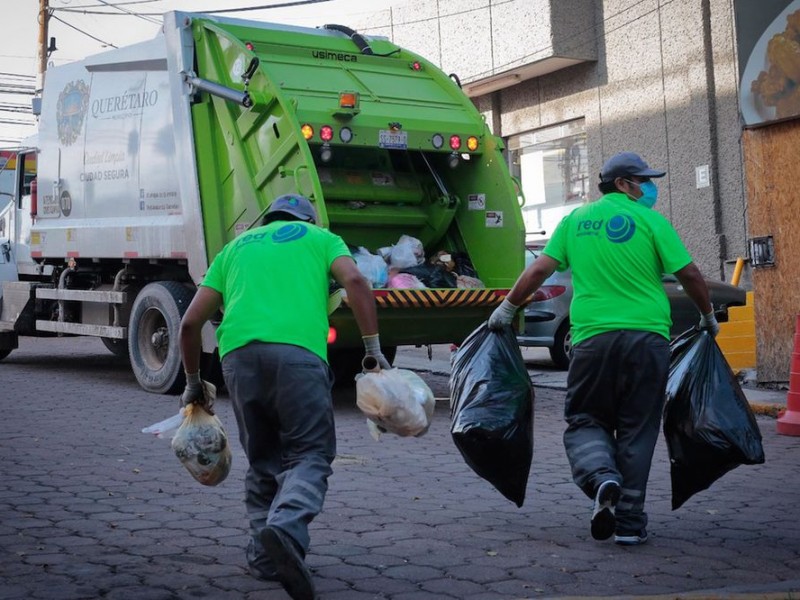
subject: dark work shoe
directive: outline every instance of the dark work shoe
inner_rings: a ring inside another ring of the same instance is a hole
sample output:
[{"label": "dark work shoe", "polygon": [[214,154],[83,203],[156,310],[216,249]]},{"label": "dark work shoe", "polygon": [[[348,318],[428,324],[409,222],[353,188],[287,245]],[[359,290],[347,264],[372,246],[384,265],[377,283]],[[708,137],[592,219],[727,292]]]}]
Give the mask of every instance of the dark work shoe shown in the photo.
[{"label": "dark work shoe", "polygon": [[641,545],[647,542],[648,536],[646,529],[642,528],[641,530],[634,532],[622,532],[624,531],[617,532],[614,538],[615,543],[628,546]]},{"label": "dark work shoe", "polygon": [[257,579],[264,581],[271,582],[275,582],[279,581],[277,574],[274,570],[270,572],[265,571],[251,564],[248,565],[248,570],[251,576]]},{"label": "dark work shoe", "polygon": [[604,482],[599,486],[596,494],[594,508],[591,520],[591,534],[594,539],[599,540],[604,540],[609,538],[614,534],[616,525],[615,512],[616,505],[620,496],[620,486],[616,481],[609,480]]},{"label": "dark work shoe", "polygon": [[278,580],[293,600],[315,600],[316,596],[311,574],[303,559],[302,555],[292,538],[276,527],[268,526],[260,533],[260,540],[267,555],[275,567]]}]

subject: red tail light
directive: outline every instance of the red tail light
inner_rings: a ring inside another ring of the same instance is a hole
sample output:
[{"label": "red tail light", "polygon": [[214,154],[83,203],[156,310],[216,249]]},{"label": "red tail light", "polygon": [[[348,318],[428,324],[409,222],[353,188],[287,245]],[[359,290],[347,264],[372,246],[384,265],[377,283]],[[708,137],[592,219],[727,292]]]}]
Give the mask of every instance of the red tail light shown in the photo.
[{"label": "red tail light", "polygon": [[337,332],[335,328],[333,327],[329,327],[329,329],[327,339],[327,344],[329,345],[335,343],[335,342],[337,338]]},{"label": "red tail light", "polygon": [[534,302],[549,300],[558,297],[566,292],[566,287],[555,285],[546,285],[539,288],[534,294],[532,300]]},{"label": "red tail light", "polygon": [[333,128],[327,125],[325,125],[320,128],[320,138],[324,141],[331,141],[333,137]]},{"label": "red tail light", "polygon": [[452,135],[450,138],[449,143],[452,150],[458,150],[461,146],[462,141],[461,140],[460,136],[456,135]]}]

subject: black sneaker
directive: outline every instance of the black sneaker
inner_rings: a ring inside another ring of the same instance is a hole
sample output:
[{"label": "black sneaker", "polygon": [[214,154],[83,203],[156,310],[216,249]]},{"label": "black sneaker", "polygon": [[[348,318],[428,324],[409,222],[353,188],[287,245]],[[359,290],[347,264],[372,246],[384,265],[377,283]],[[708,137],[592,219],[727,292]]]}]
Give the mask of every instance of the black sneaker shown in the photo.
[{"label": "black sneaker", "polygon": [[260,533],[260,540],[267,555],[275,566],[277,579],[283,586],[286,591],[293,600],[315,600],[316,596],[311,574],[301,554],[294,541],[286,534],[278,528],[269,526]]},{"label": "black sneaker", "polygon": [[620,496],[620,486],[616,481],[609,480],[604,482],[599,486],[596,494],[594,508],[591,520],[591,534],[594,539],[599,540],[604,540],[609,538],[614,534],[616,525],[615,512],[615,508]]},{"label": "black sneaker", "polygon": [[641,530],[634,532],[619,532],[613,537],[616,544],[629,546],[640,545],[646,543],[648,539],[647,529],[643,528]]},{"label": "black sneaker", "polygon": [[279,580],[277,574],[274,570],[267,572],[252,564],[248,564],[248,571],[251,576],[262,581],[271,582],[278,582]]}]

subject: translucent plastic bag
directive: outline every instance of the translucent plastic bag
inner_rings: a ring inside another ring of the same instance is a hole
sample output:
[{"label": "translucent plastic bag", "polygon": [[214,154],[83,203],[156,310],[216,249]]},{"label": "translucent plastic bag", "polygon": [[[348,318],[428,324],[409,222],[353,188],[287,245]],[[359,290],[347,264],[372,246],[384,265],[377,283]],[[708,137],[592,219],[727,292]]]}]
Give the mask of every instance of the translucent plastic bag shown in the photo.
[{"label": "translucent plastic bag", "polygon": [[663,427],[671,464],[672,508],[677,509],[694,494],[707,488],[724,474],[742,464],[762,464],[765,460],[760,431],[750,406],[729,366],[714,339],[708,332],[695,329],[684,333],[671,343],[671,362],[666,394]]},{"label": "translucent plastic bag", "polygon": [[490,331],[484,322],[464,342],[454,357],[450,381],[451,433],[456,446],[469,466],[481,477],[490,482],[501,494],[521,507],[524,501],[533,452],[533,413],[534,391],[515,336],[510,326],[499,332]]},{"label": "translucent plastic bag", "polygon": [[368,417],[368,425],[373,436],[377,439],[380,431],[393,433],[399,436],[420,436],[427,432],[434,412],[435,400],[432,392],[425,382],[413,372],[405,369],[394,368],[371,372],[358,376],[356,382],[356,396],[357,406]]},{"label": "translucent plastic bag", "polygon": [[167,438],[171,440],[175,433],[182,423],[185,417],[184,409],[180,409],[178,413],[168,418],[142,429],[142,433],[151,434],[160,439]]},{"label": "translucent plastic bag", "polygon": [[352,254],[355,260],[359,270],[370,282],[373,288],[382,288],[386,287],[388,276],[388,266],[384,258],[378,255],[372,254],[364,247],[359,247],[357,251]]},{"label": "translucent plastic bag", "polygon": [[411,236],[406,235],[402,235],[396,245],[392,247],[390,262],[392,267],[399,269],[416,266],[425,262],[424,248],[421,241]]},{"label": "translucent plastic bag", "polygon": [[427,287],[417,277],[411,274],[393,272],[390,276],[387,283],[387,288],[398,289],[424,289]]},{"label": "translucent plastic bag", "polygon": [[224,481],[230,472],[232,457],[226,434],[219,419],[205,411],[202,407],[191,404],[183,409],[186,416],[172,439],[172,449],[183,465],[195,479],[203,485],[214,486]]}]

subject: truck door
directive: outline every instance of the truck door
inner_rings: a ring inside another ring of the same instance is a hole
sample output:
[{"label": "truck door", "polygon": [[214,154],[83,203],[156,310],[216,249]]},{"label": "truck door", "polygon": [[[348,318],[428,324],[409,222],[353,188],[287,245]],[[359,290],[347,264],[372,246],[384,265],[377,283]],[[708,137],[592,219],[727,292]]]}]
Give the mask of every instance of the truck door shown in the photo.
[{"label": "truck door", "polygon": [[36,168],[36,151],[30,151],[18,155],[15,186],[16,208],[13,221],[13,231],[10,235],[11,239],[13,260],[16,264],[16,270],[20,274],[36,275],[40,274],[37,264],[32,261],[30,252],[31,230],[37,210],[35,197],[32,193],[36,186],[35,182],[37,173]]},{"label": "truck door", "polygon": [[2,298],[2,281],[17,281],[17,273],[15,264],[12,258],[12,245],[14,221],[13,216],[15,212],[15,174],[14,170],[15,158],[11,153],[3,152],[3,156],[0,156],[0,298]]}]

